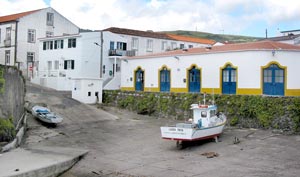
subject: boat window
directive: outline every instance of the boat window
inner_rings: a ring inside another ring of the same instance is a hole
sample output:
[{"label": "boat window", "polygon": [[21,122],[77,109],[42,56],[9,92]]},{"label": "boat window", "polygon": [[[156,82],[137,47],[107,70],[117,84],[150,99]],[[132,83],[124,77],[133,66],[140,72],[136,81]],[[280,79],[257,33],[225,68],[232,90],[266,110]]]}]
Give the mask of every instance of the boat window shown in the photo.
[{"label": "boat window", "polygon": [[210,110],[210,117],[212,117],[216,115],[216,110]]},{"label": "boat window", "polygon": [[205,111],[201,111],[201,117],[205,118],[206,116],[207,118],[207,112]]}]

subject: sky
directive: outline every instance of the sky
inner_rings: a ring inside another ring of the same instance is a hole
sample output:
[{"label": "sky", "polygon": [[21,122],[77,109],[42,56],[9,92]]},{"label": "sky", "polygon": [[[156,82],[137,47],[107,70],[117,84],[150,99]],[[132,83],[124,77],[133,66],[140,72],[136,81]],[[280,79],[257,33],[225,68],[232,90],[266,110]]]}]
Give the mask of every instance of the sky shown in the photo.
[{"label": "sky", "polygon": [[0,0],[0,16],[48,7],[52,7],[61,14],[78,26],[83,29],[99,30],[111,27],[116,27],[140,30],[167,31],[180,30],[198,31],[219,34],[241,35],[259,37],[265,37],[267,28],[268,37],[280,36],[280,31],[295,30],[300,29],[300,1],[294,0]]}]

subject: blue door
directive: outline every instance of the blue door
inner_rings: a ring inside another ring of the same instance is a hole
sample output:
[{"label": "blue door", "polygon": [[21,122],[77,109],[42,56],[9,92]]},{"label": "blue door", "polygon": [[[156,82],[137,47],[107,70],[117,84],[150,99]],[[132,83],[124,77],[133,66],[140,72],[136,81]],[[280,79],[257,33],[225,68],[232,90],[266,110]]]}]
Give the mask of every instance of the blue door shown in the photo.
[{"label": "blue door", "polygon": [[189,92],[200,92],[200,70],[195,68],[195,66],[190,70],[189,71]]},{"label": "blue door", "polygon": [[143,91],[144,89],[144,73],[140,68],[136,71],[135,75],[135,79],[136,81],[135,86],[135,90],[138,91]]},{"label": "blue door", "polygon": [[283,96],[284,94],[284,69],[279,68],[278,65],[274,64],[272,64],[267,68],[263,70],[263,82],[264,80],[263,87],[263,94],[270,95],[279,95]]},{"label": "blue door", "polygon": [[163,68],[160,72],[160,91],[163,92],[169,92],[170,90],[170,71],[166,69],[168,68]]},{"label": "blue door", "polygon": [[222,93],[225,94],[236,94],[236,69],[231,67],[230,65],[226,65],[228,66],[222,70]]}]

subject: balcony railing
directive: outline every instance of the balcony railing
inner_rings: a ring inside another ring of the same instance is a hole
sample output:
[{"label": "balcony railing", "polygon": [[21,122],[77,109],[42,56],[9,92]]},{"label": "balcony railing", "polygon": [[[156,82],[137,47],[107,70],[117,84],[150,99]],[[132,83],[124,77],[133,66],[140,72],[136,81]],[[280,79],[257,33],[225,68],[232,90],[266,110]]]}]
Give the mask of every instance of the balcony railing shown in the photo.
[{"label": "balcony railing", "polygon": [[11,39],[5,39],[4,42],[4,46],[7,47],[11,46]]},{"label": "balcony railing", "polygon": [[109,50],[109,56],[134,56],[136,55],[136,51],[134,50],[125,50],[115,49],[111,49],[113,50]]}]

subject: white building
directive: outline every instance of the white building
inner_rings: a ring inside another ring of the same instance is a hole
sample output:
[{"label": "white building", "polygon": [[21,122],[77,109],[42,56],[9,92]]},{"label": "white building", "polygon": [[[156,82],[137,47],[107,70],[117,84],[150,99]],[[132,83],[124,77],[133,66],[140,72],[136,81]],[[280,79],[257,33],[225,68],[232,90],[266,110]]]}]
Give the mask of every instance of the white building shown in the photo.
[{"label": "white building", "polygon": [[154,31],[143,31],[121,28],[111,27],[103,30],[103,67],[102,72],[103,70],[104,89],[110,90],[115,89],[120,89],[120,84],[121,80],[120,75],[120,58],[126,56],[134,56],[149,55],[163,52],[178,49],[186,49],[196,47],[203,47],[212,46],[216,41],[205,39],[195,38],[177,35],[171,34],[152,32]]},{"label": "white building", "polygon": [[40,43],[39,44],[40,58],[36,76],[32,81],[43,86],[52,88],[58,90],[71,91],[72,89],[73,81],[70,79],[77,78],[100,78],[100,47],[96,45],[100,43],[100,32],[87,32],[72,35],[68,35],[44,38],[39,39]]},{"label": "white building", "polygon": [[12,65],[17,66],[23,71],[23,75],[29,78],[32,77],[33,69],[37,64],[39,53],[38,46],[39,44],[37,40],[39,38],[53,36],[57,36],[65,34],[74,34],[79,32],[79,28],[71,22],[56,11],[50,7],[47,8],[31,11],[15,14],[0,17],[0,64],[7,65]]},{"label": "white building", "polygon": [[300,46],[268,41],[257,42],[238,44],[231,44],[220,46],[214,46],[206,48],[196,48],[185,50],[176,50],[156,55],[129,57],[123,59],[121,67],[127,69],[122,69],[121,74],[121,89],[130,91],[169,92],[186,92],[228,94],[274,95],[289,96],[300,96],[299,68],[300,66]]},{"label": "white building", "polygon": [[[39,64],[36,70],[37,72],[31,82],[58,90],[72,91],[75,99],[87,103],[93,102],[96,98],[95,86],[100,84],[102,88],[111,90],[116,89],[120,89],[121,81],[121,58],[125,56],[136,56],[136,50],[128,48],[131,38],[126,37],[122,34],[118,34],[107,31],[103,31],[85,32],[77,34],[57,36],[39,39],[40,43],[39,50],[40,55],[39,60]],[[199,39],[184,37],[184,39],[195,40],[194,42],[176,41],[189,45],[201,45],[195,42]],[[150,39],[154,42],[163,40],[156,38]],[[144,48],[140,47],[138,51],[148,51]],[[158,51],[154,50],[152,52],[158,53],[162,51],[160,47]],[[98,94],[102,96],[102,91],[97,90]],[[204,41],[213,42],[209,40],[202,40]],[[80,87],[80,91],[75,89]],[[144,40],[145,37],[139,37]],[[146,32],[152,34],[152,32]],[[178,38],[179,36],[174,36]]]}]

